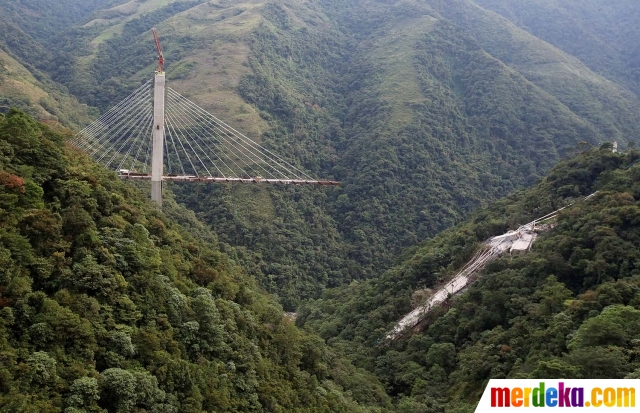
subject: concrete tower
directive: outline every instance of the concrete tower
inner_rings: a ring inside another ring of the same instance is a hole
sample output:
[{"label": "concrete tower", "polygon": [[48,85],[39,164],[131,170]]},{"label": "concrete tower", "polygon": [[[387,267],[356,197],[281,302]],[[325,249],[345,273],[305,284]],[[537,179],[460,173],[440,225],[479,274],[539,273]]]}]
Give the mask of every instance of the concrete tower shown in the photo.
[{"label": "concrete tower", "polygon": [[152,136],[152,154],[151,177],[151,199],[157,202],[158,206],[162,207],[162,188],[164,143],[164,132],[165,86],[164,59],[156,29],[152,29],[158,53],[158,68],[155,73],[154,90],[154,118]]},{"label": "concrete tower", "polygon": [[152,154],[151,177],[151,199],[157,202],[158,206],[162,206],[162,187],[164,144],[164,120],[165,98],[165,72],[156,72],[154,86],[154,118],[152,136]]}]

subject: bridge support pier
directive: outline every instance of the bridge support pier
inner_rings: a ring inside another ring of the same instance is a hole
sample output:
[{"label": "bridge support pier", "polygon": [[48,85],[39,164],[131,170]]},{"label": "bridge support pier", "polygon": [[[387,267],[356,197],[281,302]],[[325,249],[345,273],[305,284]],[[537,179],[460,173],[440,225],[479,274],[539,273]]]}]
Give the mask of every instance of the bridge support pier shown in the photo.
[{"label": "bridge support pier", "polygon": [[151,177],[151,199],[157,203],[161,208],[162,204],[162,187],[163,165],[164,139],[164,123],[165,95],[165,72],[156,72],[154,84],[154,118],[152,136],[152,154]]}]

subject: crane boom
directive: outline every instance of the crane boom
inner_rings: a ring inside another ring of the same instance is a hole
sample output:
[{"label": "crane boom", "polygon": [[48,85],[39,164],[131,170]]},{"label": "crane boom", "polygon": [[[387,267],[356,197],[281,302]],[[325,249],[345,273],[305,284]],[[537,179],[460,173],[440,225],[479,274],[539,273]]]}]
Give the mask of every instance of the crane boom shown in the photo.
[{"label": "crane boom", "polygon": [[158,67],[157,71],[161,73],[164,72],[164,59],[162,50],[157,32],[155,28],[152,29],[152,30],[158,54]]}]

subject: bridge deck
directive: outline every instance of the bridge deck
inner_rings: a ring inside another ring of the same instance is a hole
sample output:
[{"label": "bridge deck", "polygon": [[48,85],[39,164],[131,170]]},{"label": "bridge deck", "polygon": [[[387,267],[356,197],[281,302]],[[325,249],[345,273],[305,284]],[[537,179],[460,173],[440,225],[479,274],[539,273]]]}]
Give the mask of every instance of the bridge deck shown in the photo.
[{"label": "bridge deck", "polygon": [[[201,176],[185,175],[167,175],[162,177],[163,182],[164,181],[197,182],[214,183],[237,182],[235,183],[258,183],[281,184],[306,185],[337,186],[341,183],[337,181],[319,180],[282,179],[270,179],[258,177],[248,178],[239,178],[231,177],[227,178],[223,177]],[[121,179],[144,180],[150,180],[152,175],[137,173],[129,172],[131,173],[120,173],[118,175]]]}]

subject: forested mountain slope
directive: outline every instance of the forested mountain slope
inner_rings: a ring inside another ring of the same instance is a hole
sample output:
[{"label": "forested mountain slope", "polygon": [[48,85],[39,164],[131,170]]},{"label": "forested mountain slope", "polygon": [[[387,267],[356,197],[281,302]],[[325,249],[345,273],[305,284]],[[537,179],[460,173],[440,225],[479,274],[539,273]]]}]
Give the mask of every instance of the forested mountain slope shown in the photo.
[{"label": "forested mountain slope", "polygon": [[140,193],[66,144],[64,137],[20,112],[12,111],[0,118],[0,410],[10,412],[248,412],[386,411],[391,403],[377,380],[364,370],[355,368],[326,347],[319,337],[297,329],[271,297],[265,296],[237,262],[236,250],[217,241],[216,236],[187,211],[168,201],[164,214],[151,206]]},{"label": "forested mountain slope", "polygon": [[[399,2],[320,2],[320,6],[328,21],[316,26],[303,23],[298,9],[284,6],[268,8],[267,22],[256,31],[249,62],[253,71],[240,85],[241,95],[278,121],[286,130],[274,127],[264,139],[302,157],[303,164],[345,182],[340,192],[334,192],[326,203],[349,253],[346,268],[351,268],[354,260],[366,275],[388,264],[397,252],[459,221],[473,207],[533,182],[580,141],[599,142],[638,136],[638,99],[625,89],[594,73],[574,58],[518,29],[507,21],[468,2]],[[213,196],[199,206],[198,197],[185,194],[191,208],[203,212],[214,225],[228,229],[228,215],[211,204],[222,195],[211,189]],[[271,231],[253,236],[249,244],[264,252],[268,261],[279,261],[283,253],[269,247],[277,237]],[[285,227],[290,217],[282,215]],[[226,234],[238,233],[233,230],[222,230]],[[336,261],[320,261],[334,266]],[[247,242],[238,237],[233,243]]]},{"label": "forested mountain slope", "polygon": [[85,125],[98,114],[97,110],[89,108],[84,104],[80,104],[75,97],[70,96],[66,88],[50,78],[51,71],[66,66],[64,48],[72,46],[59,41],[60,33],[65,32],[74,24],[83,19],[104,1],[86,1],[66,0],[53,2],[37,0],[1,0],[0,6],[0,108],[3,113],[11,107],[17,107],[39,119],[58,122],[70,127],[77,128]]},{"label": "forested mountain slope", "polygon": [[553,45],[578,58],[594,71],[620,81],[636,92],[640,94],[640,47],[636,40],[640,34],[640,29],[637,23],[640,18],[640,3],[631,0],[597,1],[582,1],[570,0],[560,1],[538,0],[475,0],[479,5],[499,13],[527,31]]},{"label": "forested mountain slope", "polygon": [[42,120],[58,122],[70,127],[84,125],[97,114],[97,110],[92,110],[85,105],[80,103],[74,98],[63,92],[60,87],[44,77],[37,78],[40,74],[35,71],[30,71],[20,63],[0,48],[0,113],[6,112],[12,107],[19,108]]},{"label": "forested mountain slope", "polygon": [[622,86],[594,73],[582,62],[575,57],[566,54],[493,14],[484,10],[468,0],[455,0],[448,2],[442,2],[438,9],[447,18],[458,24],[488,52],[519,72],[528,80],[555,97],[564,105],[575,113],[590,121],[598,131],[608,136],[612,141],[638,135],[638,98]]},{"label": "forested mountain slope", "polygon": [[[640,309],[640,152],[634,149],[625,154],[612,154],[610,145],[604,145],[562,162],[530,190],[520,191],[477,212],[467,221],[434,237],[379,278],[328,291],[321,299],[304,306],[297,323],[314,329],[333,346],[349,352],[353,361],[378,375],[390,394],[401,399],[400,406],[410,412],[473,410],[489,378],[640,378],[638,351]],[[499,258],[484,269],[478,281],[435,313],[421,331],[392,342],[384,338],[395,322],[454,274],[474,253],[479,243],[595,192],[596,196],[587,201],[579,202],[560,213],[556,227],[542,235],[527,255]]]},{"label": "forested mountain slope", "polygon": [[[74,25],[84,21],[90,15],[98,10],[124,2],[124,0],[87,0],[80,2],[76,0],[58,0],[54,1],[32,0],[0,0],[0,8],[3,14],[3,24],[7,24],[16,30],[33,38],[38,41],[49,43],[54,43],[54,38]],[[17,33],[2,32],[2,37],[6,39]],[[48,52],[55,53],[54,49]]]},{"label": "forested mountain slope", "polygon": [[155,52],[149,29],[155,26],[161,33],[170,85],[269,148],[316,175],[343,181],[341,189],[326,191],[256,187],[200,186],[170,186],[177,198],[213,227],[224,241],[246,249],[241,258],[264,287],[280,296],[289,310],[303,299],[317,296],[324,288],[379,274],[399,252],[462,220],[470,210],[524,186],[531,185],[582,140],[594,144],[616,140],[623,146],[640,135],[640,100],[624,86],[589,69],[588,65],[470,0],[410,0],[381,2],[372,0],[184,1],[131,1],[86,4],[72,17],[77,25],[65,31],[52,24],[50,38],[37,38],[27,24],[23,31],[45,51],[43,60],[13,51],[24,60],[53,63],[39,66],[81,100],[104,111],[150,76],[155,68]]}]

